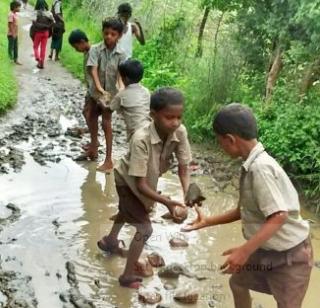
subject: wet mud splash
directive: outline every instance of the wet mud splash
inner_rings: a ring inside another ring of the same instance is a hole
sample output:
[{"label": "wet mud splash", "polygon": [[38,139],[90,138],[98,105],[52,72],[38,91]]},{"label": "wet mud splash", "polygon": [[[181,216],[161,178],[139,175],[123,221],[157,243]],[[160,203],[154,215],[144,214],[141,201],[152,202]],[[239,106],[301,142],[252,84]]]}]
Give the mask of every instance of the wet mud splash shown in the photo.
[{"label": "wet mud splash", "polygon": [[[48,62],[45,71],[37,70],[31,56],[32,50],[27,32],[31,15],[29,11],[22,14],[23,31],[21,38],[23,67],[16,68],[21,90],[17,107],[0,120],[0,253],[1,257],[0,278],[0,307],[39,307],[43,308],[104,307],[144,307],[139,298],[138,292],[120,288],[117,280],[125,263],[125,258],[102,255],[95,244],[111,227],[110,217],[117,212],[117,199],[112,176],[96,172],[96,162],[76,162],[72,159],[81,154],[81,144],[88,142],[88,135],[70,133],[70,128],[75,126],[84,127],[84,122],[81,114],[84,90],[81,84],[56,63]],[[161,304],[155,303],[152,307],[182,307],[186,301],[196,300],[190,307],[232,307],[232,300],[227,277],[220,274],[218,269],[224,258],[220,256],[224,250],[242,243],[241,226],[237,223],[181,235],[180,225],[162,217],[168,211],[162,206],[158,206],[152,217],[154,231],[145,248],[145,257],[154,252],[152,259],[146,258],[158,266],[152,269],[153,275],[144,279],[144,288],[150,291],[139,294],[141,298],[158,300],[161,295]],[[196,163],[193,167],[193,181],[198,184],[206,198],[201,207],[206,214],[216,214],[236,206],[237,196],[237,177],[238,163],[229,161],[219,154],[204,148],[194,146],[194,155]],[[312,221],[312,232],[316,263],[312,275],[310,286],[304,304],[305,308],[315,308],[319,306],[318,285],[320,278],[320,223],[308,211],[303,214]],[[174,198],[181,199],[182,195],[174,168],[160,181],[159,189]],[[115,138],[115,160],[126,152],[125,131],[121,119],[114,118]],[[272,308],[276,305],[270,296],[253,293],[255,307]],[[134,230],[126,225],[120,236],[128,247]],[[189,219],[193,218],[193,210],[189,208]],[[101,160],[104,154],[102,146],[100,152]],[[187,243],[181,246],[181,239]],[[174,238],[174,245],[169,243]]]}]

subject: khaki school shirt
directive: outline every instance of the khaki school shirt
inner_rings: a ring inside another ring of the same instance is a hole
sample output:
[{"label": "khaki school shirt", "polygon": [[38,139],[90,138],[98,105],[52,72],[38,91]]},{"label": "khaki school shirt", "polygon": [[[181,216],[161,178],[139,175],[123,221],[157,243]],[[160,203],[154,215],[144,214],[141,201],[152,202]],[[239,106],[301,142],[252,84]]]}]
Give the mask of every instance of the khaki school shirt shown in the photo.
[{"label": "khaki school shirt", "polygon": [[[88,57],[87,66],[91,67],[94,66],[98,67],[98,74],[100,82],[103,88],[113,96],[117,95],[118,89],[117,90],[118,71],[118,67],[120,63],[126,59],[126,57],[122,50],[117,46],[112,50],[107,49],[104,41],[100,43],[92,46],[89,53]],[[89,92],[93,92],[92,88]]]},{"label": "khaki school shirt", "polygon": [[267,217],[277,212],[282,211],[288,212],[288,219],[278,231],[266,242],[260,248],[268,250],[284,251],[296,246],[307,238],[309,234],[309,224],[300,215],[300,204],[297,192],[286,173],[280,166],[265,150],[262,144],[258,143],[251,152],[249,156],[242,166],[240,181],[240,196],[239,203],[241,215],[242,227],[244,237],[248,240],[255,235],[266,221]]},{"label": "khaki school shirt", "polygon": [[149,124],[151,120],[150,115],[150,91],[138,83],[134,83],[136,84],[131,84],[117,94],[111,102],[109,107],[112,111],[116,111],[122,115],[124,119],[126,126],[127,132],[127,136],[128,142],[135,131],[139,128],[145,126]]},{"label": "khaki school shirt", "polygon": [[180,165],[188,165],[191,161],[191,152],[186,129],[182,124],[171,136],[170,135],[164,145],[157,132],[153,121],[148,126],[138,129],[131,138],[128,154],[123,158],[115,169],[115,175],[116,185],[121,186],[128,186],[143,204],[148,213],[153,209],[154,201],[146,197],[139,192],[136,186],[136,177],[145,177],[150,187],[156,191],[159,177],[164,173],[172,166],[174,155]]}]

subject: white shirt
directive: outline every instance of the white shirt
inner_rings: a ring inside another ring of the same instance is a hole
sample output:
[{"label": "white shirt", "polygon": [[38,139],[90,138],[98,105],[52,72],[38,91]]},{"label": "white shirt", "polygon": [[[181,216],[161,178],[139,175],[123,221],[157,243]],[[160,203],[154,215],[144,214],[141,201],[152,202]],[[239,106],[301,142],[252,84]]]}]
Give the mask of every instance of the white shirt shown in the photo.
[{"label": "white shirt", "polygon": [[128,22],[127,25],[128,26],[127,30],[122,36],[118,43],[118,46],[123,50],[125,54],[127,59],[132,57],[132,52],[133,38],[132,27],[132,23]]}]

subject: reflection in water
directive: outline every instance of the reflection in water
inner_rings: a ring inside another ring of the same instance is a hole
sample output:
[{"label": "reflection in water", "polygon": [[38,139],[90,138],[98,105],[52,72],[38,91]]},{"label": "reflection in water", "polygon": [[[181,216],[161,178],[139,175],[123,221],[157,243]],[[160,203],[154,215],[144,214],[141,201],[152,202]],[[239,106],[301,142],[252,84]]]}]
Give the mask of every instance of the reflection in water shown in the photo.
[{"label": "reflection in water", "polygon": [[[58,293],[68,289],[65,273],[65,262],[69,260],[74,262],[81,292],[87,297],[92,299],[97,307],[140,307],[135,291],[119,287],[118,278],[125,264],[125,259],[116,256],[112,257],[105,256],[97,249],[96,242],[111,229],[112,223],[108,218],[117,212],[117,196],[115,190],[113,174],[107,175],[96,172],[96,163],[77,164],[67,158],[58,164],[43,167],[36,164],[29,157],[21,173],[14,173],[0,177],[0,194],[4,203],[12,202],[22,209],[22,217],[9,227],[2,231],[0,240],[4,242],[13,237],[18,238],[15,242],[0,246],[3,268],[18,270],[33,277],[32,281],[39,303],[39,308],[62,308]],[[208,306],[208,302],[213,296],[222,302],[215,307],[232,308],[231,295],[228,284],[228,277],[220,274],[217,269],[224,259],[221,255],[222,251],[242,243],[241,227],[239,223],[210,228],[188,234],[189,248],[172,250],[168,242],[171,236],[179,232],[180,226],[161,220],[160,216],[167,210],[162,206],[157,206],[152,218],[153,220],[154,234],[145,247],[148,252],[155,251],[163,256],[166,263],[177,262],[187,265],[190,270],[210,279],[202,281],[182,277],[176,282],[180,285],[190,285],[200,290],[201,301],[191,307],[203,308]],[[213,193],[211,177],[204,176],[192,179],[202,187],[207,199],[202,208],[208,214],[218,214],[236,205],[236,194]],[[318,287],[320,276],[320,269],[314,268],[303,308],[317,308],[319,304]],[[159,182],[159,189],[177,200],[182,198],[177,177],[169,173]],[[179,307],[172,299],[172,294],[163,290],[163,282],[155,275],[143,281],[145,285],[159,286],[166,303],[173,307]],[[320,260],[320,225],[316,221],[312,226],[312,237],[316,260]],[[269,295],[254,294],[254,300],[265,308],[275,308],[275,303]],[[129,244],[134,231],[131,227],[125,225],[119,237]],[[17,257],[17,262],[5,262],[6,256]],[[303,212],[304,217],[315,219],[309,212]],[[51,222],[57,219],[60,225],[57,229]],[[62,280],[56,277],[57,272],[62,273]],[[51,276],[44,275],[47,270]]]}]

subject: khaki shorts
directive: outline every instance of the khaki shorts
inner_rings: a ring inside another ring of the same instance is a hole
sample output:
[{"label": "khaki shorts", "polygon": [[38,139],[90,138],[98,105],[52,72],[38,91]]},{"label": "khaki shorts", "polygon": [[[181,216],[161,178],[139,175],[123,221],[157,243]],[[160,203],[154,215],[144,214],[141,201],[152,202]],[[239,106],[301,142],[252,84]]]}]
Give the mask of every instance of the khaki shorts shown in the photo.
[{"label": "khaki shorts", "polygon": [[277,302],[279,308],[300,308],[308,286],[313,263],[313,253],[310,239],[309,238],[298,245],[288,250],[280,252],[276,251],[269,251],[261,249],[252,254],[246,264],[236,273],[231,276],[230,281],[231,286],[238,286],[264,293],[272,294]]},{"label": "khaki shorts", "polygon": [[151,226],[151,221],[148,213],[145,208],[143,204],[133,193],[128,186],[116,186],[117,191],[119,196],[119,211],[118,215],[120,214],[123,220],[123,221],[135,226],[144,225],[144,226],[149,225]]},{"label": "khaki shorts", "polygon": [[85,99],[84,111],[88,110],[89,108],[93,108],[100,114],[105,110],[107,109],[110,103],[112,98],[109,92],[106,92],[103,94],[90,95],[89,93],[86,94]]}]

